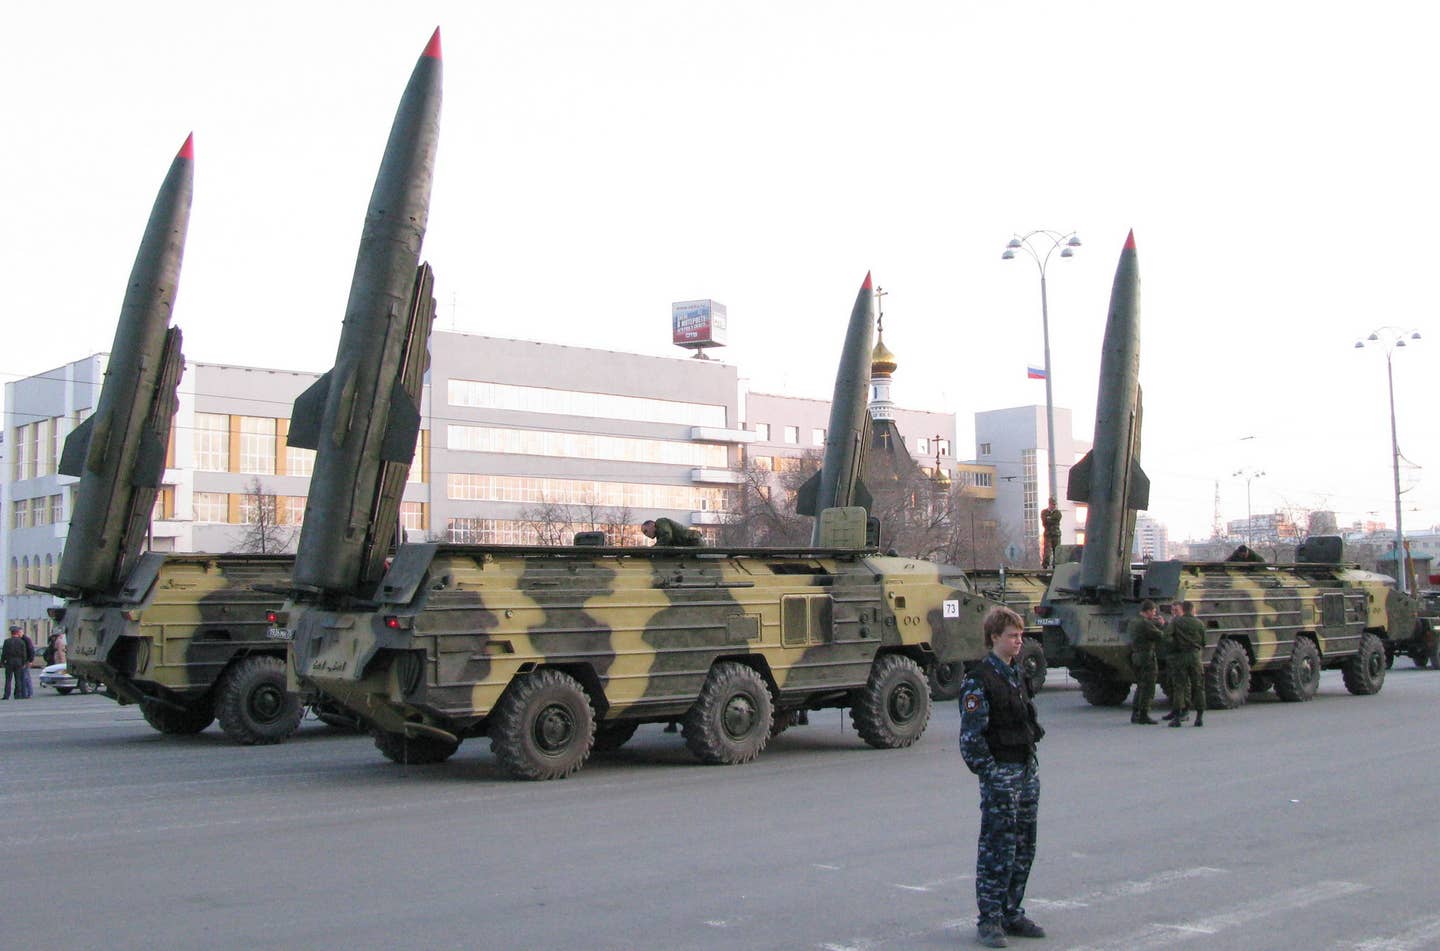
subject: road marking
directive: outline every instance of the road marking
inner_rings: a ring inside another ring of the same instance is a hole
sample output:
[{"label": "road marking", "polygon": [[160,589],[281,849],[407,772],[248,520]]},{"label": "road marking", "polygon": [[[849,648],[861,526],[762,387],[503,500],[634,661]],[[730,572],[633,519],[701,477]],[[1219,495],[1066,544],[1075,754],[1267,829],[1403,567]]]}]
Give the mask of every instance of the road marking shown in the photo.
[{"label": "road marking", "polygon": [[1269,897],[1240,904],[1227,911],[1206,917],[1178,923],[1155,923],[1104,944],[1079,946],[1068,951],[1113,951],[1118,948],[1127,951],[1159,950],[1175,943],[1197,937],[1213,935],[1221,931],[1241,926],[1273,914],[1295,910],[1365,890],[1369,887],[1360,883],[1337,881],[1324,881],[1297,887]]},{"label": "road marking", "polygon": [[1435,916],[1411,925],[1404,931],[1390,937],[1377,937],[1346,946],[1354,951],[1419,951],[1419,949],[1432,948],[1440,943],[1440,916]]},{"label": "road marking", "polygon": [[974,874],[959,874],[945,877],[917,885],[913,885],[898,883],[891,883],[891,887],[912,892],[930,892],[933,888],[943,885],[948,885],[963,881],[973,881]]},{"label": "road marking", "polygon": [[817,863],[813,863],[812,867],[819,869],[830,871],[842,870],[842,866]]},{"label": "road marking", "polygon": [[1199,878],[1207,878],[1226,874],[1226,870],[1207,867],[1190,868],[1165,871],[1146,879],[1122,882],[1068,899],[1027,898],[1025,904],[1048,910],[1070,910],[1087,907],[1093,904],[1142,895],[1176,883]]}]

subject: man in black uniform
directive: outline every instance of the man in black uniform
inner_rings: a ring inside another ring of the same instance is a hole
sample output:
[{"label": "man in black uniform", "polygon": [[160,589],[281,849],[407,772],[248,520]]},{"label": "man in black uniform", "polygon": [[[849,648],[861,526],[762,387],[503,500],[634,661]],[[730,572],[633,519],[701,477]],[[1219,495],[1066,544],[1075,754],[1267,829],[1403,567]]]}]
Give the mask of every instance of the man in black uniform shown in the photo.
[{"label": "man in black uniform", "polygon": [[995,607],[985,616],[981,627],[991,652],[970,671],[962,686],[960,748],[967,767],[979,777],[981,813],[976,878],[978,940],[987,947],[1008,947],[1007,935],[1034,938],[1045,938],[1044,930],[1025,915],[1022,903],[1035,852],[1039,791],[1036,745],[1043,735],[1028,688],[1016,661],[1023,645],[1023,619],[1008,607]]}]

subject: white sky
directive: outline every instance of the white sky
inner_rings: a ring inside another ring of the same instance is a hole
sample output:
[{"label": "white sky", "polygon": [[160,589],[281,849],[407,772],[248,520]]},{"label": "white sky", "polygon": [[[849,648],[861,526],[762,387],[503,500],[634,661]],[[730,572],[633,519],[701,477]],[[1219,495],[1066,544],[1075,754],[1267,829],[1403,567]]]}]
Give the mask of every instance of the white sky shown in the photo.
[{"label": "white sky", "polygon": [[867,269],[888,292],[886,341],[900,361],[895,396],[900,405],[960,413],[962,455],[974,411],[1044,402],[1024,368],[1043,359],[1036,266],[999,258],[1008,237],[1037,228],[1079,231],[1085,247],[1048,271],[1056,404],[1075,409],[1077,435],[1089,439],[1109,285],[1127,229],[1135,228],[1143,285],[1144,466],[1152,478],[1152,511],[1179,538],[1208,535],[1217,479],[1225,518],[1245,516],[1244,466],[1267,473],[1252,482],[1252,508],[1332,507],[1343,520],[1394,517],[1384,351],[1353,350],[1355,340],[1382,325],[1418,330],[1427,338],[1394,356],[1400,439],[1407,529],[1440,525],[1440,460],[1434,418],[1440,328],[1434,316],[1437,207],[1433,49],[1440,14],[1434,4],[1400,3],[1126,2],[750,2],[432,2],[64,3],[11,5],[0,19],[0,75],[6,131],[0,164],[8,205],[0,252],[10,296],[0,380],[17,379],[109,347],[126,279],[157,186],[186,133],[196,133],[196,193],[176,315],[189,360],[323,371],[332,364],[366,202],[401,89],[435,25],[441,25],[445,78],[438,165],[425,255],[436,267],[440,328],[669,355],[669,302],[709,296],[729,306],[732,360],[757,390],[828,398],[846,318]]}]

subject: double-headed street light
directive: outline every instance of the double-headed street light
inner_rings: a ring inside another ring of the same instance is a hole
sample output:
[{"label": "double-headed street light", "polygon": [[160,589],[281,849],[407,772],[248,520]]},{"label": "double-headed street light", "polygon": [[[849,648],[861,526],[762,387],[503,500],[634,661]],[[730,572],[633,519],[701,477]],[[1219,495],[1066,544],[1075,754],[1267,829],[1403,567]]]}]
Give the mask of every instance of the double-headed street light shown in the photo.
[{"label": "double-headed street light", "polygon": [[1049,458],[1049,497],[1059,500],[1057,472],[1053,396],[1053,381],[1048,330],[1048,306],[1046,280],[1046,271],[1051,256],[1058,248],[1061,258],[1072,257],[1075,249],[1082,245],[1075,231],[1064,234],[1053,230],[1039,229],[1023,235],[1013,235],[1002,254],[1002,260],[1014,260],[1017,251],[1022,250],[1029,254],[1037,265],[1040,274],[1047,424],[1047,454]]},{"label": "double-headed street light", "polygon": [[1265,476],[1265,472],[1252,468],[1242,468],[1233,472],[1232,477],[1244,478],[1246,485],[1247,514],[1245,534],[1246,546],[1253,551],[1254,547],[1254,535],[1253,516],[1251,508],[1251,482],[1255,479]]},{"label": "double-headed street light", "polygon": [[1354,346],[1359,349],[1372,345],[1385,347],[1389,401],[1396,526],[1395,535],[1397,573],[1397,587],[1402,592],[1408,592],[1407,565],[1402,526],[1402,508],[1399,469],[1400,455],[1396,425],[1392,357],[1395,349],[1407,346],[1407,340],[1418,341],[1422,337],[1417,330],[1384,326],[1372,331],[1365,339],[1357,341]]}]

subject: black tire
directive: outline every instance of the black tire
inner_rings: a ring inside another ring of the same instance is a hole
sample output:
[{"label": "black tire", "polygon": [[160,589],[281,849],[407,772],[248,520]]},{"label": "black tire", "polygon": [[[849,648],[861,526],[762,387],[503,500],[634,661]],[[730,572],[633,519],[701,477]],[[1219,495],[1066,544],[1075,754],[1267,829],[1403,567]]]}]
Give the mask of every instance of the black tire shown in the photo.
[{"label": "black tire", "polygon": [[964,678],[963,665],[959,663],[937,663],[927,668],[927,679],[931,701],[944,702],[958,699]]},{"label": "black tire", "polygon": [[393,733],[377,729],[373,734],[375,745],[390,761],[404,765],[426,765],[444,762],[458,750],[460,742],[426,735],[408,735],[401,733]]},{"label": "black tire", "polygon": [[1048,664],[1042,646],[1037,642],[1027,638],[1024,642],[1019,658],[1022,674],[1026,680],[1032,695],[1040,693],[1047,678],[1048,670]]},{"label": "black tire", "polygon": [[1423,669],[1428,666],[1430,658],[1428,654],[1423,647],[1418,647],[1412,652],[1411,656],[1415,667]]},{"label": "black tire", "polygon": [[79,693],[83,695],[98,693],[104,690],[105,685],[101,682],[82,676],[77,679],[77,688]]},{"label": "black tire", "polygon": [[561,670],[545,669],[516,678],[491,715],[488,732],[491,739],[491,749],[507,772],[516,778],[530,780],[563,779],[579,770],[590,754],[595,740],[594,712],[588,696],[576,680]]},{"label": "black tire", "polygon": [[1288,702],[1303,702],[1312,700],[1318,690],[1321,671],[1321,657],[1318,649],[1311,639],[1302,636],[1297,638],[1292,647],[1292,654],[1285,665],[1273,673],[1275,691],[1282,700]]},{"label": "black tire", "polygon": [[712,667],[699,696],[684,718],[682,732],[688,748],[702,762],[713,765],[732,765],[748,762],[756,758],[768,743],[773,723],[773,706],[768,687],[762,677],[752,668],[736,662],[720,662]]},{"label": "black tire", "polygon": [[266,656],[250,656],[239,660],[224,673],[216,687],[216,716],[224,732],[233,740],[244,745],[268,745],[282,742],[295,733],[305,712],[299,696],[286,690],[285,664],[280,658]]},{"label": "black tire", "polygon": [[192,708],[175,708],[152,702],[142,702],[142,713],[147,723],[156,730],[166,735],[190,735],[199,733],[211,724],[216,717],[208,704],[202,703]]},{"label": "black tire", "polygon": [[1123,705],[1131,690],[1131,684],[1127,681],[1092,675],[1082,676],[1077,675],[1076,678],[1081,688],[1082,696],[1090,705],[1104,707],[1117,707]]},{"label": "black tire", "polygon": [[1350,693],[1356,695],[1372,695],[1379,692],[1382,688],[1387,668],[1385,662],[1386,652],[1384,643],[1376,634],[1368,633],[1363,635],[1356,654],[1347,660],[1342,669],[1342,675],[1345,686]]},{"label": "black tire", "polygon": [[851,717],[857,733],[870,746],[879,749],[891,749],[909,747],[922,736],[928,724],[931,708],[928,686],[918,665],[905,655],[891,654],[876,659],[865,687],[860,692],[851,709]]},{"label": "black tire", "polygon": [[1233,709],[1245,704],[1249,692],[1250,670],[1249,659],[1242,645],[1226,638],[1218,643],[1211,661],[1204,673],[1204,680],[1208,706],[1213,709]]},{"label": "black tire", "polygon": [[613,721],[598,724],[595,729],[593,748],[594,752],[605,752],[617,750],[624,746],[633,736],[637,730],[639,725],[638,721]]},{"label": "black tire", "polygon": [[56,692],[61,695],[69,695],[77,688],[73,687],[56,687]]}]

